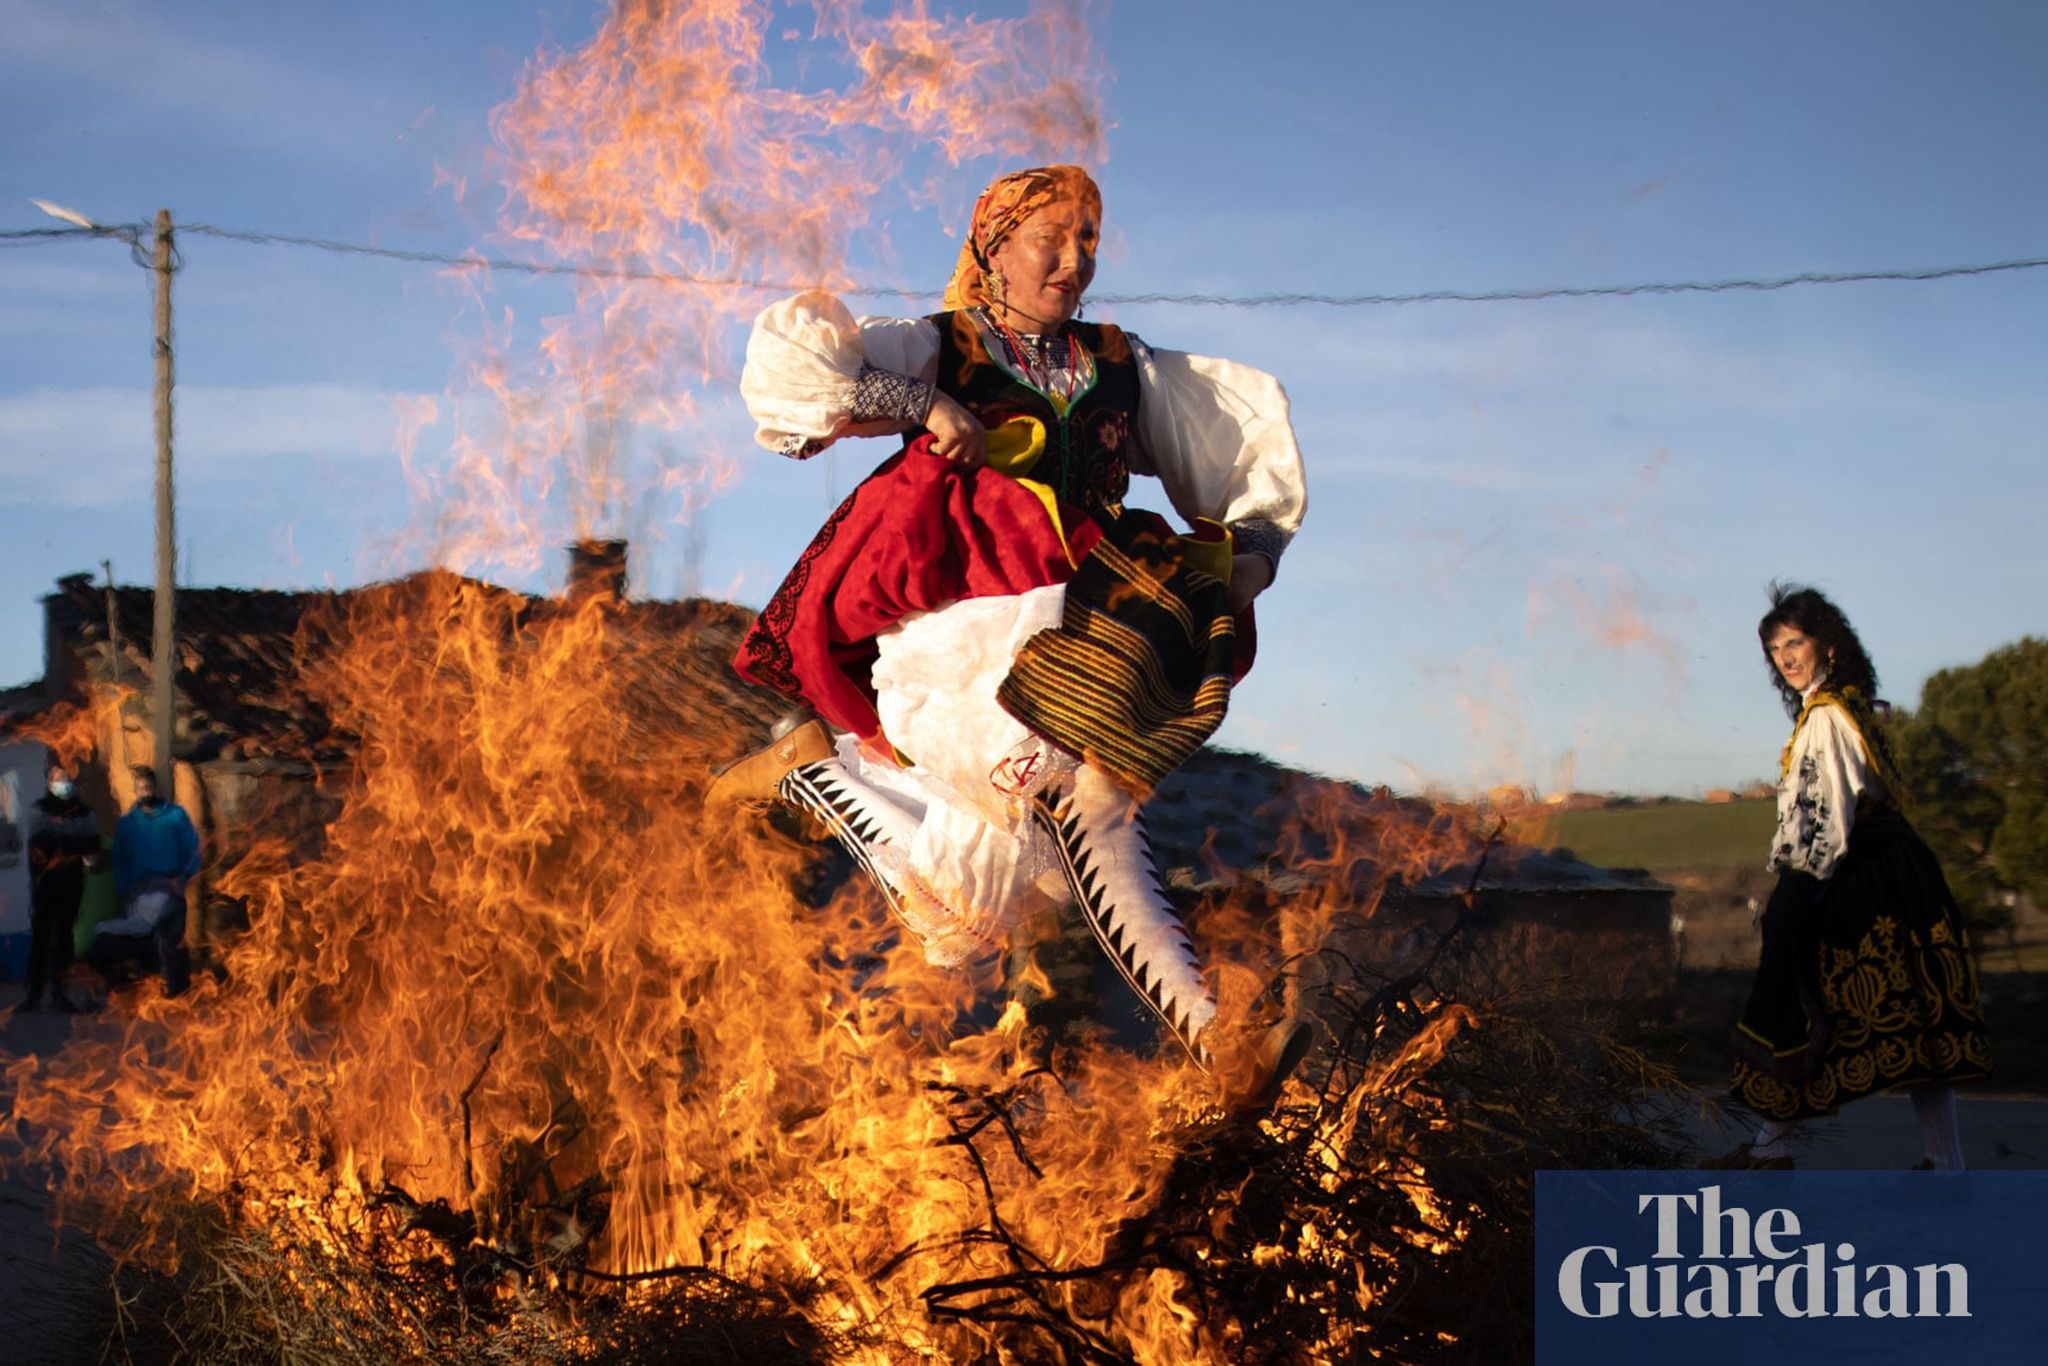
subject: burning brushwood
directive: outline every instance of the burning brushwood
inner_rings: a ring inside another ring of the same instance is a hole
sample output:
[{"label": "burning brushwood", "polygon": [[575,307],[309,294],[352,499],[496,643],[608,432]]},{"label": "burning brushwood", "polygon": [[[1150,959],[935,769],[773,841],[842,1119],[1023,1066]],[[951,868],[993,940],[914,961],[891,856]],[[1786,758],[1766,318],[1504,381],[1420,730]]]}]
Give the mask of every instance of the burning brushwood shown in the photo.
[{"label": "burning brushwood", "polygon": [[[411,1325],[406,1353],[480,1359],[493,1336],[550,1324],[562,1361],[664,1322],[730,1313],[821,1353],[885,1342],[943,1356],[997,1349],[1131,1360],[1234,1359],[1259,1334],[1286,1333],[1275,1359],[1356,1338],[1402,1343],[1412,1358],[1455,1355],[1419,1328],[1475,1267],[1500,1265],[1528,1217],[1516,1194],[1538,1160],[1591,1164],[1643,1143],[1614,1121],[1619,1083],[1604,1053],[1533,1023],[1535,983],[1500,989],[1468,927],[1456,925],[1391,981],[1331,959],[1298,1007],[1322,1018],[1328,1043],[1262,1122],[1218,1116],[1190,1068],[1109,1043],[1084,1016],[1048,1044],[1033,1042],[1027,1009],[927,963],[857,882],[806,905],[822,853],[806,843],[744,834],[707,841],[693,797],[723,739],[695,712],[663,718],[637,679],[670,673],[677,644],[616,636],[603,604],[538,615],[454,582],[364,603],[321,687],[350,727],[372,736],[317,861],[252,860],[228,879],[250,908],[250,929],[226,950],[227,976],[175,1001],[146,993],[118,1039],[19,1067],[17,1112],[58,1171],[72,1217],[90,1217],[216,1306],[261,1290],[262,1316],[333,1316],[370,1294],[380,1323]],[[1285,896],[1224,882],[1185,905],[1196,938],[1241,954],[1285,921],[1289,941],[1373,912],[1376,876],[1470,863],[1485,845],[1467,821],[1351,798],[1296,813],[1274,839],[1297,858]]]}]

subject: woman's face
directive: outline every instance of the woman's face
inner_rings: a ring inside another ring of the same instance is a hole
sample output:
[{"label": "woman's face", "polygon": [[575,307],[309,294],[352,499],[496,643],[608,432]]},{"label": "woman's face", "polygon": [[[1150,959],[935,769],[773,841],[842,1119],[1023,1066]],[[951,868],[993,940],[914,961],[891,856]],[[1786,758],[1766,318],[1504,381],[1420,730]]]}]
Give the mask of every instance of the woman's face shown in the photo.
[{"label": "woman's face", "polygon": [[1787,685],[1797,692],[1804,692],[1824,675],[1827,662],[1821,659],[1818,644],[1795,625],[1783,624],[1774,630],[1766,645],[1770,659]]},{"label": "woman's face", "polygon": [[999,304],[990,291],[999,318],[1008,325],[1046,331],[1072,319],[1093,276],[1100,228],[1094,215],[1077,202],[1062,201],[1037,210],[990,254],[990,263],[1004,277]]}]

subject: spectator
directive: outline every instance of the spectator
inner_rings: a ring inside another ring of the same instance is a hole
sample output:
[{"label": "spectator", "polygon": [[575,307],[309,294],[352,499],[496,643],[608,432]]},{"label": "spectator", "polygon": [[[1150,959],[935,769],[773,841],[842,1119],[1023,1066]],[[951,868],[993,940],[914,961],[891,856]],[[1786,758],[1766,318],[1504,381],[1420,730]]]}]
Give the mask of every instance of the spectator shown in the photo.
[{"label": "spectator", "polygon": [[28,823],[31,876],[31,942],[22,1010],[40,1010],[46,987],[54,1008],[69,1013],[79,1008],[65,993],[61,977],[72,960],[74,925],[85,889],[86,859],[99,851],[100,837],[91,809],[75,797],[73,768],[53,754],[47,769],[47,790],[32,806]]},{"label": "spectator", "polygon": [[1955,1087],[1989,1073],[1990,1049],[1974,962],[1960,912],[1937,860],[1908,821],[1891,755],[1874,665],[1844,613],[1816,589],[1774,585],[1771,610],[1758,625],[1759,640],[1795,730],[1782,755],[1778,824],[1768,865],[1780,878],[1762,913],[1759,966],[1734,1037],[1733,1094],[1763,1121],[1755,1139],[1703,1165],[1729,1169],[1790,1168],[1798,1125],[1863,1097],[1899,1088],[1911,1096],[1923,1137],[1922,1169],[1961,1170],[1964,1165]]},{"label": "spectator", "polygon": [[198,834],[185,810],[158,794],[155,770],[142,765],[133,770],[138,801],[119,821],[114,839],[116,894],[122,915],[97,926],[90,957],[103,968],[122,961],[140,962],[161,971],[167,995],[179,995],[189,983],[190,959],[184,944],[186,887],[199,870],[201,858]]}]

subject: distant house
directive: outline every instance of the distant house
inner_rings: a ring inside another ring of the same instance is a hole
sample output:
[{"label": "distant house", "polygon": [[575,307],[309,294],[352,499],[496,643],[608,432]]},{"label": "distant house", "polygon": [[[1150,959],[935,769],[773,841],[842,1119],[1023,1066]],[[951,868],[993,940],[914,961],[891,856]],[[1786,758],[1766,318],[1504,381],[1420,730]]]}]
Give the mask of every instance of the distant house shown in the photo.
[{"label": "distant house", "polygon": [[1483,798],[1483,804],[1496,810],[1509,810],[1536,805],[1534,795],[1527,789],[1515,784],[1501,784],[1488,789]]}]

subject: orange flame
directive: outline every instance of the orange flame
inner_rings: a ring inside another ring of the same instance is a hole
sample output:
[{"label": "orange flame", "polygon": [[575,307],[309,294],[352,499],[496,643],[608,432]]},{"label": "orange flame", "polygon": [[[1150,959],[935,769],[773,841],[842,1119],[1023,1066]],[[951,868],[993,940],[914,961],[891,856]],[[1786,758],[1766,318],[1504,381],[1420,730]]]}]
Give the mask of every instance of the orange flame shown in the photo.
[{"label": "orange flame", "polygon": [[[47,747],[55,758],[74,766],[96,753],[104,719],[100,708],[92,704],[65,701],[58,703],[33,717],[9,724],[0,733],[5,738],[35,741]],[[117,699],[110,699],[110,705],[118,705]]]},{"label": "orange flame", "polygon": [[[661,492],[729,481],[732,463],[700,431],[699,390],[730,393],[736,373],[736,327],[779,293],[848,284],[847,260],[858,248],[888,259],[873,223],[892,197],[910,206],[938,202],[941,183],[964,207],[975,189],[950,172],[971,159],[1102,161],[1101,70],[1081,0],[1048,0],[1015,20],[934,17],[922,1],[877,17],[850,0],[817,0],[810,36],[776,32],[779,7],[757,0],[618,0],[581,48],[537,53],[492,123],[506,196],[498,231],[545,259],[579,262],[607,273],[575,280],[573,309],[544,319],[530,341],[509,313],[479,314],[487,325],[450,397],[457,422],[451,450],[424,477],[433,552],[453,567],[531,571],[549,546],[596,535],[625,535],[647,548],[668,518],[694,516],[702,500],[661,498]],[[928,290],[942,284],[950,253],[912,283]]]}]

